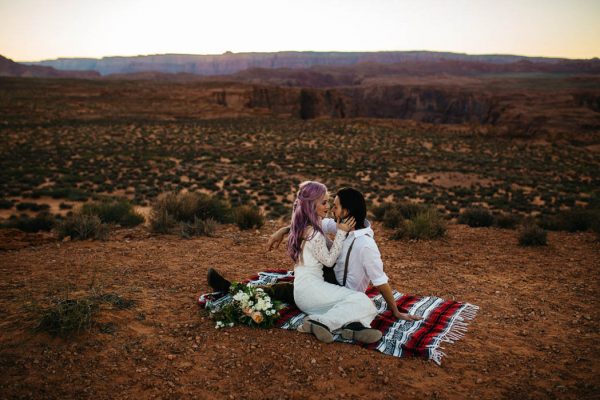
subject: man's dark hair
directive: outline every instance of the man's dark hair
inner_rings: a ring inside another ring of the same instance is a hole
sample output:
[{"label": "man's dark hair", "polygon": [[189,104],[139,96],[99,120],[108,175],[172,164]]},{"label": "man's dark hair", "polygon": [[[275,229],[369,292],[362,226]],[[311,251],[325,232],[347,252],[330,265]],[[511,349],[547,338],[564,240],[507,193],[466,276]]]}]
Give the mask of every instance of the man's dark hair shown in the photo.
[{"label": "man's dark hair", "polygon": [[361,229],[365,228],[366,211],[366,204],[365,199],[362,193],[356,189],[347,187],[340,189],[337,193],[341,207],[345,209],[349,212],[349,215],[354,217],[356,221],[355,229]]}]

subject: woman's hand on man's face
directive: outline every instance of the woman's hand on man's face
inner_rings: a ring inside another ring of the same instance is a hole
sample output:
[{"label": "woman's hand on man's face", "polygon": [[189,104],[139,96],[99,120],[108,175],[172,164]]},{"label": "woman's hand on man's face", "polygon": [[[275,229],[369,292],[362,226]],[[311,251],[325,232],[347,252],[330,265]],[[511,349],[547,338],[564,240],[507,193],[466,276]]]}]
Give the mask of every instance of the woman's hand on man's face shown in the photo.
[{"label": "woman's hand on man's face", "polygon": [[346,232],[349,232],[354,229],[356,223],[354,217],[350,217],[337,223],[337,228]]}]

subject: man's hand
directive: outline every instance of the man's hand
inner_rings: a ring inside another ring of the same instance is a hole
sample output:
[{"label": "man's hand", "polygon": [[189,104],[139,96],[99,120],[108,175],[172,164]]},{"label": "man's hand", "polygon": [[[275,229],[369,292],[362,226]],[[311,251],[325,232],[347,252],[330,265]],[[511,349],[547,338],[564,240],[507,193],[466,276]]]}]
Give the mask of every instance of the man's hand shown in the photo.
[{"label": "man's hand", "polygon": [[421,317],[417,316],[406,313],[403,313],[396,309],[393,312],[394,317],[401,320],[414,321],[418,321],[424,319]]},{"label": "man's hand", "polygon": [[267,251],[270,251],[274,249],[277,249],[283,240],[285,235],[289,232],[289,227],[285,227],[280,229],[270,236],[267,243]]}]

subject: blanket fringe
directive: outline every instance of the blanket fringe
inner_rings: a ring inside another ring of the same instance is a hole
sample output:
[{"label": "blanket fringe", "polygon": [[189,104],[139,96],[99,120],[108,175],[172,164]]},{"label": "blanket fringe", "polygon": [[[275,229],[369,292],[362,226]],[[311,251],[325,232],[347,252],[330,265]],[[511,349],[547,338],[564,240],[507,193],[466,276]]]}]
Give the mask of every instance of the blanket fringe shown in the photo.
[{"label": "blanket fringe", "polygon": [[439,344],[442,342],[451,343],[451,344],[463,338],[468,329],[469,321],[472,321],[476,316],[480,308],[474,304],[466,303],[461,311],[457,315],[446,330],[439,338],[438,342],[429,346],[430,352],[430,359],[434,361],[436,364],[441,365],[441,360],[446,354],[440,349],[444,348]]}]

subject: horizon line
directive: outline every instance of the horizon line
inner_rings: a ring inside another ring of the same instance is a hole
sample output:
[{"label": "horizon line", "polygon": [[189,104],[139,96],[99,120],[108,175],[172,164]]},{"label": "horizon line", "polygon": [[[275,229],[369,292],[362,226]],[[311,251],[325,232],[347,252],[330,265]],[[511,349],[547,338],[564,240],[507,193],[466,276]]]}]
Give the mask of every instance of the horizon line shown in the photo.
[{"label": "horizon line", "polygon": [[220,56],[233,55],[256,54],[298,53],[345,53],[349,54],[356,53],[438,53],[462,55],[473,56],[505,56],[529,58],[536,58],[566,60],[581,60],[588,61],[598,59],[598,56],[587,58],[575,58],[555,56],[528,55],[508,53],[471,53],[455,51],[421,50],[370,50],[366,51],[356,50],[349,51],[331,50],[280,50],[276,51],[247,51],[237,52],[227,51],[220,53],[157,53],[126,55],[106,55],[97,57],[75,56],[64,56],[52,58],[46,58],[35,60],[12,60],[19,63],[52,61],[64,59],[84,59],[99,60],[111,58],[127,58],[140,57],[163,56]]}]

